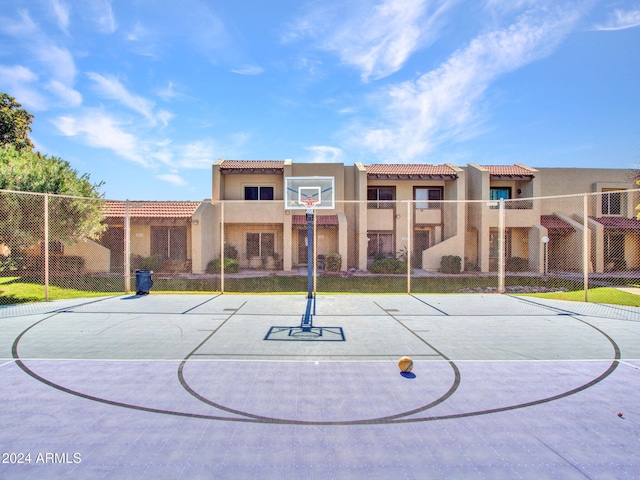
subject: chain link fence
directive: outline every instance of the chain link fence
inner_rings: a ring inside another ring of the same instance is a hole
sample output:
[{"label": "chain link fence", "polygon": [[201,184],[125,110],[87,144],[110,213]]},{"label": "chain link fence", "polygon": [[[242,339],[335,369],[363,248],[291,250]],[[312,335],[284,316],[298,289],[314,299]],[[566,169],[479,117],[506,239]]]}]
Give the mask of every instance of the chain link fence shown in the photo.
[{"label": "chain link fence", "polygon": [[421,200],[403,201],[379,199],[362,202],[337,201],[335,210],[317,212],[309,219],[304,210],[285,211],[280,201],[162,202],[111,201],[0,190],[0,302],[6,304],[21,301],[135,293],[136,271],[152,271],[155,292],[307,292],[310,287],[314,293],[447,293],[470,292],[523,293],[553,291],[582,291],[588,301],[588,289],[603,286],[634,285],[640,282],[640,221],[636,219],[639,190],[619,190],[588,194],[536,198],[471,201]]}]

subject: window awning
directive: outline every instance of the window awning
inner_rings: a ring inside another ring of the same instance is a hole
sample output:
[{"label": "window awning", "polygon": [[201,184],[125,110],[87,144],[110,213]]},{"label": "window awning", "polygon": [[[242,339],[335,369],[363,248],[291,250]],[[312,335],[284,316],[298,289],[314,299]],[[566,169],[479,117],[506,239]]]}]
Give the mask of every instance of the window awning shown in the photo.
[{"label": "window awning", "polygon": [[[316,226],[320,228],[337,228],[339,224],[337,215],[316,215],[315,222],[316,220]],[[297,229],[306,228],[307,224],[306,215],[292,215],[292,227]]]},{"label": "window awning", "polygon": [[592,218],[596,221],[604,226],[606,230],[633,231],[640,232],[640,221],[634,218],[618,217],[602,217],[598,218]]},{"label": "window awning", "polygon": [[573,231],[574,229],[572,225],[555,215],[541,215],[540,220],[541,225],[549,230]]}]

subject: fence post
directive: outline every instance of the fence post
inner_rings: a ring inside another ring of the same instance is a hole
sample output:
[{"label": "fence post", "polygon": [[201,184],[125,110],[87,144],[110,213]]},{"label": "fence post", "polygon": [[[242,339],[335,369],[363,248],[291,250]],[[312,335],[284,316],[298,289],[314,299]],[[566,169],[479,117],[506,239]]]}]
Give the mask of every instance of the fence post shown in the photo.
[{"label": "fence post", "polygon": [[220,220],[221,224],[220,229],[220,242],[221,254],[220,289],[221,293],[224,293],[224,275],[225,253],[224,249],[225,243],[224,220],[224,202],[220,202]]},{"label": "fence post", "polygon": [[43,241],[44,257],[44,279],[45,301],[49,301],[49,220],[48,216],[49,208],[49,194],[45,192],[44,197],[44,237]]},{"label": "fence post", "polygon": [[590,256],[589,247],[589,240],[588,217],[588,197],[586,193],[583,197],[583,272],[584,294],[584,302],[588,302],[588,293],[589,271],[589,260]]},{"label": "fence post", "polygon": [[409,199],[407,202],[407,250],[406,254],[407,266],[407,294],[411,294],[411,260],[412,252],[411,241],[412,237],[411,218],[412,208],[411,210],[412,203]]},{"label": "fence post", "polygon": [[124,231],[124,271],[125,293],[130,293],[131,290],[130,285],[130,207],[129,200],[125,200],[125,208]]},{"label": "fence post", "polygon": [[498,230],[499,228],[498,237],[498,269],[499,273],[498,284],[498,293],[505,293],[505,247],[504,243],[505,237],[505,205],[504,200],[502,197],[499,201],[499,223]]}]

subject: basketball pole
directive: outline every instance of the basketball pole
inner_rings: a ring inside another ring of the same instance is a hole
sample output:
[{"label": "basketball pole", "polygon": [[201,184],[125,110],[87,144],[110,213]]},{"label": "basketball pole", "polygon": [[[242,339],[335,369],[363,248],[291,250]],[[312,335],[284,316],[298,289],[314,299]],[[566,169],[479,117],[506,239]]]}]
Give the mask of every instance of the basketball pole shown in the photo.
[{"label": "basketball pole", "polygon": [[312,267],[313,255],[313,227],[314,215],[312,209],[306,209],[307,231],[307,268],[308,272],[307,279],[308,280],[307,285],[307,303],[305,312],[302,319],[301,325],[303,332],[307,332],[311,331],[312,325],[312,317],[311,308],[313,300],[313,271]]},{"label": "basketball pole", "polygon": [[312,209],[307,209],[306,213],[307,227],[307,254],[308,258],[307,262],[308,270],[308,291],[307,298],[312,300],[313,296],[313,252],[313,226],[314,214]]}]

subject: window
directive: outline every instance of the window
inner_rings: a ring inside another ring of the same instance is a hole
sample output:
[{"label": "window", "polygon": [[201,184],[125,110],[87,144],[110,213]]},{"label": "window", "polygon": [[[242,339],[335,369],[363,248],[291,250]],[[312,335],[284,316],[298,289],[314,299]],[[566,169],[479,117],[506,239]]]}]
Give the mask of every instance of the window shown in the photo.
[{"label": "window", "polygon": [[244,200],[274,200],[274,186],[244,186]]},{"label": "window", "polygon": [[246,250],[248,258],[268,256],[272,256],[275,251],[275,234],[266,232],[259,232],[254,233],[246,233]]},{"label": "window", "polygon": [[500,200],[502,199],[507,200],[511,198],[511,187],[491,187],[490,190],[490,200]]},{"label": "window", "polygon": [[621,215],[622,211],[622,205],[621,192],[617,191],[608,191],[603,190],[602,199],[602,215]]},{"label": "window", "polygon": [[394,251],[395,251],[393,244],[393,232],[369,232],[367,235],[368,244],[367,251],[367,257],[372,258],[395,257]]},{"label": "window", "polygon": [[416,209],[441,208],[439,203],[429,203],[432,202],[437,202],[442,200],[443,195],[443,191],[442,187],[431,187],[427,188],[417,187],[414,190],[414,198],[416,201]]},{"label": "window", "polygon": [[395,200],[395,187],[368,187],[367,192],[368,208],[373,209],[388,209],[393,208],[394,204],[391,202],[384,202],[387,201],[391,201]]},{"label": "window", "polygon": [[187,232],[186,227],[182,226],[169,227],[167,226],[151,226],[151,255],[161,255],[164,260],[168,259],[180,261],[186,260],[187,256]]}]

